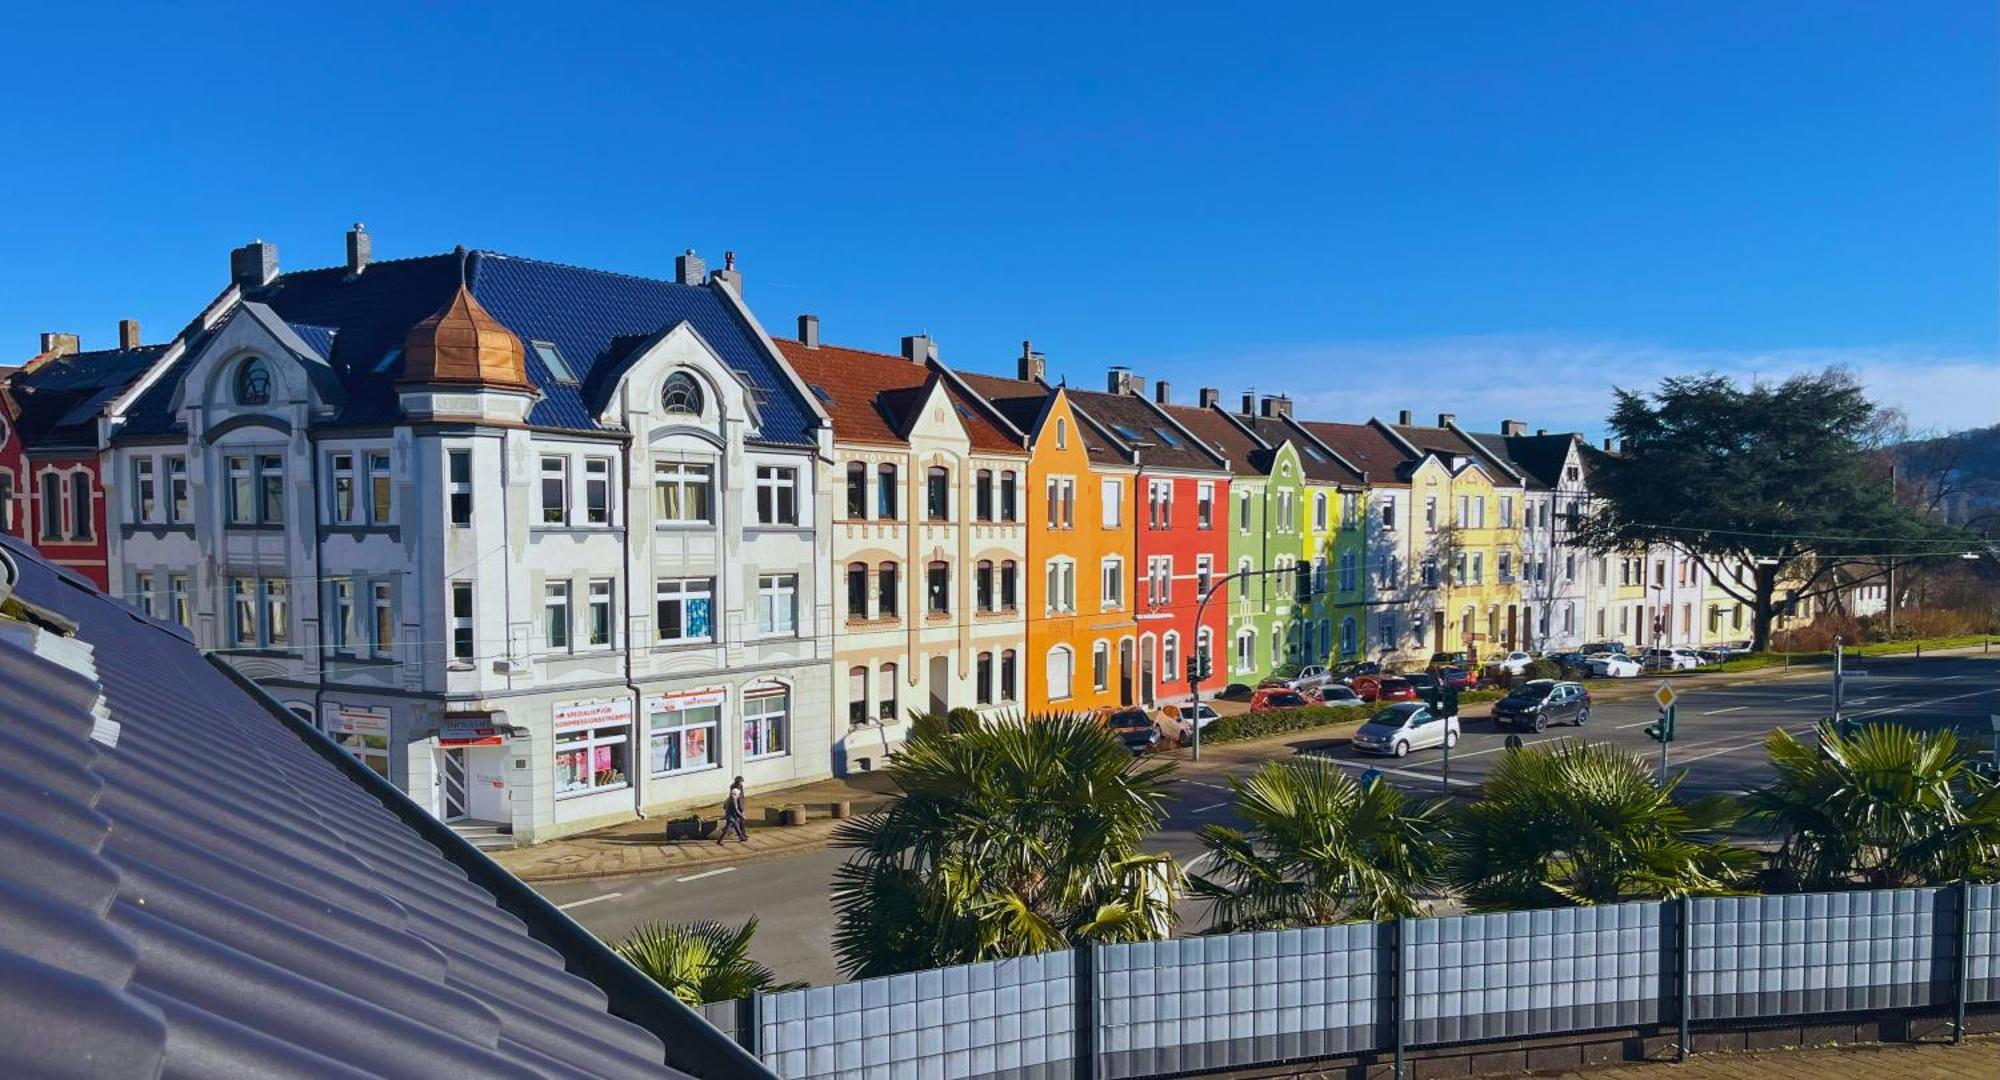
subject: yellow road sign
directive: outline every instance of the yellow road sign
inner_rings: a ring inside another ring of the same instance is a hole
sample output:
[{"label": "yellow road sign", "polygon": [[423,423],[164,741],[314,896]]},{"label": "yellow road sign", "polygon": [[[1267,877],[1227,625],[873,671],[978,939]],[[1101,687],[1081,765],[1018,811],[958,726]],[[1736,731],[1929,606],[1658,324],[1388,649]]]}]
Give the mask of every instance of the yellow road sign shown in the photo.
[{"label": "yellow road sign", "polygon": [[1662,709],[1671,707],[1677,699],[1678,695],[1671,685],[1666,682],[1662,682],[1653,696]]}]

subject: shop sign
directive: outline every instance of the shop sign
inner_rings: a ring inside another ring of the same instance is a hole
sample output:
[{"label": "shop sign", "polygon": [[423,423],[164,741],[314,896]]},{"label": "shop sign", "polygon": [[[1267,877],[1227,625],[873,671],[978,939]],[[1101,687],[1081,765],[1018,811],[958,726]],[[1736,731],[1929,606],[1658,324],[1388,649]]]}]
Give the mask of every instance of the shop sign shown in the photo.
[{"label": "shop sign", "polygon": [[494,724],[489,716],[482,715],[474,717],[444,718],[439,726],[438,743],[444,747],[491,746],[503,745],[506,740],[505,734]]},{"label": "shop sign", "polygon": [[646,712],[651,713],[672,713],[713,706],[720,706],[726,700],[726,687],[708,687],[704,688],[650,695],[645,698]]},{"label": "shop sign", "polygon": [[390,726],[390,711],[386,708],[370,708],[337,704],[327,718],[329,733],[363,736],[378,736],[387,738]]},{"label": "shop sign", "polygon": [[631,699],[621,697],[556,703],[553,709],[554,728],[557,732],[618,724],[629,724],[634,716]]}]

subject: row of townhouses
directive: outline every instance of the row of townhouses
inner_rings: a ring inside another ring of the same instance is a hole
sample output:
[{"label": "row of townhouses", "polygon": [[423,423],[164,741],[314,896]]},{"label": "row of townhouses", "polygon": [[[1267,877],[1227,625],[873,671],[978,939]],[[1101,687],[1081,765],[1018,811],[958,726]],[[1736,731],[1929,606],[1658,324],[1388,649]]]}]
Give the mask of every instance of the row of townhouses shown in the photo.
[{"label": "row of townhouses", "polygon": [[121,323],[117,349],[85,352],[74,335],[53,333],[7,382],[0,459],[0,526],[230,661],[447,820],[496,824],[522,842],[719,799],[733,775],[765,790],[881,765],[915,710],[1079,710],[1186,699],[1197,657],[1209,659],[1206,694],[1294,665],[1366,659],[1419,664],[1435,653],[1714,641],[1743,636],[1745,613],[1692,563],[1664,551],[1598,556],[1570,542],[1588,506],[1592,447],[1571,433],[1469,430],[1451,414],[1339,423],[1294,417],[1290,398],[1200,390],[1192,404],[1118,366],[1098,390],[1067,386],[1026,342],[1010,373],[957,369],[922,335],[885,354],[822,343],[814,315],[775,339],[751,312],[733,258],[713,273],[690,251],[662,281],[474,250],[379,262],[358,225],[340,266],[282,273],[273,244],[236,248],[222,293],[166,344],[143,345],[136,323]]}]

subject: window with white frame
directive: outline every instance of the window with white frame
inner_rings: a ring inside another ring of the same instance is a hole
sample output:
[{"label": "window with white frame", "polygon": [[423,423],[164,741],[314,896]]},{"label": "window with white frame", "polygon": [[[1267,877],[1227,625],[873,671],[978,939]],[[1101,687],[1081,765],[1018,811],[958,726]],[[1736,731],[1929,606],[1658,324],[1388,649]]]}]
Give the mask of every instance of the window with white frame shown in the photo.
[{"label": "window with white frame", "polygon": [[625,787],[628,783],[629,724],[622,723],[556,732],[554,740],[555,794],[558,799]]},{"label": "window with white frame", "polygon": [[[475,660],[474,585],[468,581],[456,581],[451,584],[452,620],[451,656],[454,664],[469,665]],[[351,586],[344,582],[335,584],[337,600],[344,595],[346,605],[351,607]]]},{"label": "window with white frame", "polygon": [[797,606],[798,574],[766,574],[759,576],[756,618],[757,631],[761,636],[795,634],[797,630]]},{"label": "window with white frame", "polygon": [[570,647],[572,614],[570,585],[567,581],[545,582],[544,591],[544,639],[549,651],[568,651]]},{"label": "window with white frame", "polygon": [[1346,530],[1354,529],[1360,521],[1360,494],[1353,492],[1343,492],[1340,497],[1341,501],[1341,528]]},{"label": "window with white frame", "polygon": [[149,617],[153,617],[156,613],[155,593],[156,585],[156,576],[150,573],[134,573],[132,581],[132,605]]},{"label": "window with white frame", "polygon": [[1293,493],[1289,491],[1280,491],[1277,497],[1277,521],[1275,525],[1275,532],[1288,533],[1295,531],[1295,522],[1293,510]]},{"label": "window with white frame", "polygon": [[1317,531],[1326,531],[1329,526],[1329,499],[1326,493],[1320,492],[1314,494],[1314,521],[1313,528]]},{"label": "window with white frame", "polygon": [[1380,617],[1377,627],[1377,640],[1379,648],[1384,651],[1393,651],[1397,648],[1398,634],[1398,628],[1396,618],[1393,614],[1385,614]]},{"label": "window with white frame", "polygon": [[[329,471],[332,483],[330,514],[333,523],[337,525],[354,524],[358,519],[358,501],[355,456],[352,452],[337,452],[329,455]],[[241,459],[232,458],[227,460],[231,471],[233,488],[236,462]],[[232,508],[231,521],[242,520],[236,517]]]},{"label": "window with white frame", "polygon": [[1196,599],[1207,597],[1213,585],[1213,557],[1208,555],[1201,555],[1196,558]]},{"label": "window with white frame", "polygon": [[1250,628],[1244,628],[1239,631],[1236,642],[1236,670],[1240,673],[1249,672],[1255,669],[1255,634]]},{"label": "window with white frame", "polygon": [[1123,606],[1123,560],[1117,556],[1106,556],[1100,562],[1100,608],[1105,611],[1120,610]]},{"label": "window with white frame", "polygon": [[184,627],[191,627],[191,595],[188,575],[170,574],[168,578],[168,614],[175,622]]},{"label": "window with white frame", "polygon": [[712,521],[712,468],[709,464],[656,459],[654,463],[654,483],[656,507],[656,521],[669,524],[687,524],[708,523]]},{"label": "window with white frame", "polygon": [[1046,670],[1049,697],[1052,701],[1067,699],[1073,695],[1073,677],[1074,657],[1072,651],[1066,646],[1059,645],[1050,649],[1047,655]]},{"label": "window with white frame", "polygon": [[1253,504],[1251,492],[1244,491],[1239,493],[1237,501],[1238,507],[1239,531],[1246,533],[1250,532],[1252,528]]},{"label": "window with white frame", "polygon": [[[648,715],[648,768],[650,774],[657,776],[698,771],[720,767],[720,723],[722,707],[719,703],[651,711]],[[668,701],[672,701],[672,695],[665,695]]]},{"label": "window with white frame", "polygon": [[1394,531],[1396,527],[1396,499],[1392,494],[1378,497],[1380,528],[1384,531]]},{"label": "window with white frame", "polygon": [[1172,480],[1151,480],[1148,486],[1148,524],[1155,529],[1171,529],[1173,486]]},{"label": "window with white frame", "polygon": [[755,475],[757,523],[764,525],[798,525],[798,484],[796,468],[785,466],[757,466]]},{"label": "window with white frame", "polygon": [[250,455],[231,455],[225,457],[223,462],[227,483],[225,494],[225,519],[228,524],[236,525],[253,524],[255,520],[255,492]]},{"label": "window with white frame", "polygon": [[1438,501],[1436,496],[1427,496],[1425,500],[1425,528],[1427,532],[1434,532],[1438,526]]},{"label": "window with white frame", "polygon": [[258,635],[256,601],[256,582],[252,577],[233,577],[228,581],[231,606],[230,645],[241,648],[255,647],[258,643]]},{"label": "window with white frame", "polygon": [[1069,614],[1075,612],[1075,565],[1073,561],[1065,558],[1050,559],[1046,566],[1045,614]]},{"label": "window with white frame", "polygon": [[283,458],[278,455],[257,455],[256,460],[259,522],[275,524],[284,522],[284,479]]},{"label": "window with white frame", "polygon": [[1341,552],[1338,558],[1338,587],[1341,592],[1351,592],[1357,589],[1359,584],[1359,566],[1357,553],[1350,550]]},{"label": "window with white frame", "polygon": [[1161,682],[1168,683],[1182,681],[1183,673],[1180,669],[1180,659],[1179,636],[1177,632],[1168,631],[1162,638],[1162,653]]},{"label": "window with white frame", "polygon": [[471,524],[473,507],[471,450],[467,449],[452,449],[447,452],[448,508],[450,523],[455,526],[467,526]]},{"label": "window with white frame", "polygon": [[684,579],[661,579],[656,582],[656,640],[665,643],[698,642],[712,640],[713,578],[688,578]]},{"label": "window with white frame", "polygon": [[1109,646],[1107,642],[1098,641],[1094,643],[1092,654],[1092,685],[1095,691],[1102,693],[1108,689],[1109,669]]},{"label": "window with white frame", "polygon": [[743,703],[743,750],[745,761],[787,754],[789,747],[789,715],[790,695],[788,689],[754,690],[746,694]]},{"label": "window with white frame", "polygon": [[1101,514],[1102,527],[1109,529],[1121,528],[1122,522],[1122,479],[1114,478],[1102,478],[1100,482]]},{"label": "window with white frame", "polygon": [[386,450],[372,450],[365,454],[368,472],[370,522],[379,526],[394,523],[393,498],[394,480],[390,453]]},{"label": "window with white frame", "polygon": [[615,633],[614,582],[608,579],[599,579],[589,582],[588,605],[589,609],[586,630],[586,644],[593,647],[606,648],[615,644]]},{"label": "window with white frame", "polygon": [[541,493],[541,523],[545,525],[565,525],[569,522],[568,461],[567,456],[545,455],[540,459]]},{"label": "window with white frame", "polygon": [[133,459],[133,508],[134,520],[138,522],[153,522],[158,514],[158,504],[154,461],[150,456]]},{"label": "window with white frame", "polygon": [[168,523],[183,524],[191,521],[189,502],[189,485],[186,459],[178,455],[165,458],[165,469],[167,485],[165,509]]},{"label": "window with white frame", "polygon": [[593,525],[611,525],[614,513],[612,501],[612,462],[609,458],[591,457],[584,460],[584,499],[585,523]]},{"label": "window with white frame", "polygon": [[1202,482],[1197,485],[1197,528],[1206,530],[1213,528],[1213,517],[1215,494],[1215,485],[1211,482]]},{"label": "window with white frame", "polygon": [[283,649],[289,647],[289,582],[283,579],[264,579],[261,583],[263,614],[263,628],[265,644],[272,648]]}]

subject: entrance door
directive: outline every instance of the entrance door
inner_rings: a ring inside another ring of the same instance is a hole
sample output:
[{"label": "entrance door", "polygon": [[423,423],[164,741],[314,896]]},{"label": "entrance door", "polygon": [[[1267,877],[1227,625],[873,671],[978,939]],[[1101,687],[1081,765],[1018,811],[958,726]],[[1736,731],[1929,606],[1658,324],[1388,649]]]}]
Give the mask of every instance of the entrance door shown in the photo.
[{"label": "entrance door", "polygon": [[1155,639],[1148,636],[1141,639],[1140,667],[1141,673],[1141,701],[1148,706],[1153,705],[1155,698]]},{"label": "entrance door", "polygon": [[1440,653],[1445,651],[1445,618],[1442,611],[1432,611],[1433,653]]},{"label": "entrance door", "polygon": [[1510,604],[1507,608],[1506,617],[1506,631],[1504,642],[1507,649],[1512,650],[1516,648],[1519,613],[1515,605]]},{"label": "entrance door", "polygon": [[1133,704],[1133,675],[1134,645],[1132,640],[1128,638],[1121,641],[1119,655],[1119,689],[1121,706],[1129,706]]},{"label": "entrance door", "polygon": [[467,790],[466,806],[469,816],[482,821],[511,822],[511,816],[505,779],[506,748],[502,746],[469,748],[465,753]]},{"label": "entrance door", "polygon": [[929,687],[930,709],[933,714],[942,715],[949,711],[950,662],[948,657],[940,655],[929,658]]},{"label": "entrance door", "polygon": [[451,821],[463,819],[469,816],[467,789],[467,775],[463,749],[444,749],[437,752],[440,784],[440,802],[444,820]]}]

